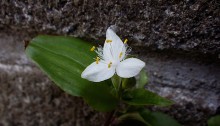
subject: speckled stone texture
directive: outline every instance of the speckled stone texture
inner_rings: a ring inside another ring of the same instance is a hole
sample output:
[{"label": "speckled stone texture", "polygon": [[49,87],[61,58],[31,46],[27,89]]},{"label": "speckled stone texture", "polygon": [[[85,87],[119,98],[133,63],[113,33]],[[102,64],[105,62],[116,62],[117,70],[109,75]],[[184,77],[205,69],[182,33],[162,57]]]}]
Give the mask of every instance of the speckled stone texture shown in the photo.
[{"label": "speckled stone texture", "polygon": [[138,54],[142,60],[146,61],[146,69],[149,75],[150,82],[147,88],[163,96],[173,100],[177,103],[169,108],[163,108],[153,107],[150,109],[163,111],[176,118],[179,122],[185,126],[205,126],[208,118],[216,113],[217,109],[220,105],[220,2],[217,0],[174,0],[167,1],[163,0],[73,0],[47,0],[43,2],[32,0],[1,0],[0,3],[0,126],[12,126],[16,125],[29,126],[41,125],[42,126],[69,126],[73,125],[80,126],[99,126],[103,123],[104,115],[93,110],[84,103],[82,99],[70,96],[66,94],[55,86],[40,70],[27,59],[24,53],[23,41],[30,39],[38,34],[72,35],[95,43],[104,40],[107,27],[112,26],[116,29],[118,34],[123,38],[128,38],[134,54]]}]

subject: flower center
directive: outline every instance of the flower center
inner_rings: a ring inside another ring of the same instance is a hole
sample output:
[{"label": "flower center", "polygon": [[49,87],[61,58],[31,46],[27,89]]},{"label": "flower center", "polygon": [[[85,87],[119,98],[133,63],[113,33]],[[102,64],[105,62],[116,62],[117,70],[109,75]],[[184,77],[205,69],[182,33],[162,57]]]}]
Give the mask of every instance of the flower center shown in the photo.
[{"label": "flower center", "polygon": [[93,46],[90,50],[90,51],[94,51],[95,50],[95,46]]},{"label": "flower center", "polygon": [[113,41],[111,40],[106,40],[107,43],[111,43]]},{"label": "flower center", "polygon": [[121,58],[123,53],[121,52],[120,51],[119,58]]},{"label": "flower center", "polygon": [[96,57],[96,64],[98,64],[100,60],[100,58],[98,57]]},{"label": "flower center", "polygon": [[111,61],[108,65],[108,69],[109,68],[112,66],[112,62]]},{"label": "flower center", "polygon": [[124,42],[125,45],[128,41],[128,39],[125,39]]}]

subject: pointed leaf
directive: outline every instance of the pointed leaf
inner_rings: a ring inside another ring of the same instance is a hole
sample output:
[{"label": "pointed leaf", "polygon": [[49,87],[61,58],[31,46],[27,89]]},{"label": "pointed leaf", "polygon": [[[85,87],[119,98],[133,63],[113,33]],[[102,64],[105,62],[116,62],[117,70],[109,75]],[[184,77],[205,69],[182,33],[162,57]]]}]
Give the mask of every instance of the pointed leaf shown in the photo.
[{"label": "pointed leaf", "polygon": [[157,112],[152,112],[148,110],[144,109],[146,110],[140,112],[140,114],[146,122],[147,122],[152,126],[181,126],[178,122],[169,116],[163,113]]},{"label": "pointed leaf", "polygon": [[[104,82],[101,84],[93,83],[81,78],[81,73],[89,64],[93,62],[93,58],[97,55],[95,53],[90,51],[91,45],[79,39],[70,37],[56,36],[48,36],[42,35],[35,38],[27,45],[26,52],[27,56],[33,60],[49,77],[52,80],[62,89],[68,93],[75,96],[80,96],[85,97],[86,101],[98,110],[107,111],[113,109],[117,104],[117,100],[110,92],[111,88]],[[111,100],[111,101],[107,101],[106,99]],[[110,102],[113,104],[108,103]]]},{"label": "pointed leaf", "polygon": [[135,89],[126,91],[123,95],[122,98],[124,101],[126,103],[130,105],[157,105],[164,106],[171,105],[172,103],[172,101],[166,99],[154,93],[144,89],[140,89],[139,87],[139,89]]}]

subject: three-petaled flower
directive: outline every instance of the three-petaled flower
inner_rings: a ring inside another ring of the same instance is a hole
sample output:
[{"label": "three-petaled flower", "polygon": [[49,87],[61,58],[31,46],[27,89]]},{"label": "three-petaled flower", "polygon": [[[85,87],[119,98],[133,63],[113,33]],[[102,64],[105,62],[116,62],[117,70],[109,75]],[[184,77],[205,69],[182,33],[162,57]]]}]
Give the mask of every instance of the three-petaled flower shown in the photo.
[{"label": "three-petaled flower", "polygon": [[[98,55],[94,62],[90,65],[82,72],[81,77],[94,82],[98,82],[106,80],[112,77],[115,73],[119,76],[123,78],[129,78],[137,75],[145,65],[146,64],[142,61],[136,58],[131,58],[125,59],[128,53],[129,49],[127,45],[127,39],[125,39],[124,44],[122,41],[115,33],[111,28],[108,28],[106,34],[106,38],[105,43],[103,48],[99,47],[96,51]],[[95,47],[91,47],[91,51],[95,50]]]}]

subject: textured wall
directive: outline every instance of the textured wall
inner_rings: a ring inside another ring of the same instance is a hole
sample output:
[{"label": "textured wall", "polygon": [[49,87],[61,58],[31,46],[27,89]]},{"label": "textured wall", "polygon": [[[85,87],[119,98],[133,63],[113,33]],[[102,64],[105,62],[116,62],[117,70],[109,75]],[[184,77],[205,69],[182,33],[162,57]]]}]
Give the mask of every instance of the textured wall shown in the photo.
[{"label": "textured wall", "polygon": [[[133,53],[138,54],[142,60],[146,62],[146,69],[149,75],[150,83],[147,88],[177,102],[172,108],[160,108],[154,107],[153,110],[160,110],[168,113],[187,126],[203,126],[209,116],[215,114],[220,104],[220,33],[220,3],[216,0],[187,0],[183,1],[177,0],[166,1],[162,0],[118,0],[112,1],[96,0],[75,0],[71,1],[59,0],[48,0],[44,2],[39,2],[32,0],[14,0],[10,1],[2,0],[0,3],[0,111],[0,125],[25,125],[29,126],[34,125],[88,125],[86,120],[93,125],[100,125],[103,115],[92,110],[84,104],[81,99],[72,97],[64,93],[51,83],[24,55],[23,40],[29,40],[34,36],[38,34],[53,34],[72,35],[95,42],[101,42],[105,37],[105,32],[108,26],[114,25],[117,32],[122,38],[129,38],[129,43],[133,49]],[[83,105],[83,109],[77,109]]]},{"label": "textured wall", "polygon": [[220,10],[219,1],[215,0],[197,0],[199,1],[191,0],[172,0],[168,1],[162,0],[115,0],[111,1],[103,0],[45,0],[45,2],[37,2],[34,0],[25,0],[24,1],[15,0],[8,2],[6,0],[2,0],[1,5],[0,20],[1,24],[0,27],[5,29],[34,31],[41,32],[76,35],[82,37],[92,38],[96,40],[104,36],[107,27],[113,24],[117,25],[119,28],[119,32],[123,37],[127,37],[141,47],[142,45],[159,49],[179,49],[193,51],[200,51],[204,53],[208,52],[213,53],[219,53],[220,47],[219,39],[220,39],[218,32],[220,32]]}]

